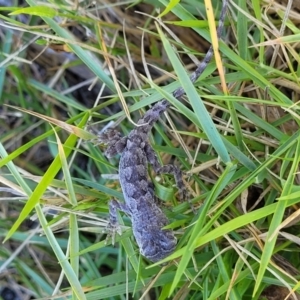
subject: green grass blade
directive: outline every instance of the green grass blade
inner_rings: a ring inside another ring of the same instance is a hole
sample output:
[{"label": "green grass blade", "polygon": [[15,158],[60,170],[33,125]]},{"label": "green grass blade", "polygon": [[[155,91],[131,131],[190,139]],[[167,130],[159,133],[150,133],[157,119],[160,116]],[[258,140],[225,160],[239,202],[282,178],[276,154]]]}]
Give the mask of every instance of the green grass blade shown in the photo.
[{"label": "green grass blade", "polygon": [[38,203],[35,207],[38,217],[43,229],[60,264],[72,288],[72,292],[74,292],[77,298],[81,300],[85,300],[86,298],[79,281],[77,275],[68,261],[68,259],[62,251],[56,240],[56,239],[51,229],[48,225],[48,223],[39,204]]},{"label": "green grass blade", "polygon": [[[190,260],[195,248],[196,248],[195,244],[195,240],[202,234],[202,230],[204,222],[205,222],[208,210],[227,184],[233,175],[236,168],[236,165],[228,164],[224,172],[217,182],[206,200],[205,204],[203,206],[195,224],[194,224],[192,232],[187,245],[182,253],[182,257],[179,263],[175,277],[171,287],[169,296],[173,292],[181,278]],[[173,258],[173,254],[170,258]]]},{"label": "green grass blade", "polygon": [[[39,202],[42,196],[58,172],[61,168],[60,158],[57,156],[35,189],[26,203],[17,220],[11,228],[6,236],[5,241],[11,237],[11,236],[17,229],[23,221],[27,218],[29,214],[33,209]],[[66,158],[71,152],[71,150],[74,146],[77,140],[77,136],[71,135],[67,140],[65,144],[65,152]],[[85,124],[88,118],[88,114],[87,113],[80,124]]]},{"label": "green grass blade", "polygon": [[[239,56],[236,52],[232,50],[224,43],[221,40],[219,44],[219,49],[226,57],[230,61],[240,70],[246,73],[251,80],[264,91],[267,87],[270,95],[273,98],[279,103],[291,105],[293,104],[291,100],[283,93],[273,85],[259,72],[254,68],[253,68],[251,64],[247,62]],[[173,8],[172,11],[178,18],[184,21],[189,20],[196,20],[194,16],[184,9],[178,4],[178,5]],[[199,28],[193,28],[198,34],[210,42],[210,36],[209,31]],[[168,2],[165,0],[159,0],[166,6]]]},{"label": "green grass blade", "polygon": [[196,90],[193,84],[190,80],[184,68],[180,62],[175,54],[173,49],[171,45],[160,30],[159,30],[162,41],[167,54],[175,70],[182,87],[183,87],[189,99],[199,123],[200,123],[202,128],[206,135],[218,154],[221,158],[223,162],[227,163],[231,161],[230,160],[227,150],[212,120]]},{"label": "green grass blade", "polygon": [[[97,76],[98,76],[101,81],[106,84],[109,89],[113,92],[117,91],[116,90],[113,82],[111,79],[102,68],[98,63],[94,63],[97,61],[96,56],[93,56],[89,51],[83,50],[80,46],[76,45],[76,42],[73,35],[70,34],[68,30],[66,30],[53,20],[47,17],[40,17],[44,20],[57,35],[68,40],[70,42],[68,45],[72,50],[81,60],[85,65],[89,67],[92,72]],[[37,2],[33,0],[25,0],[31,6],[36,6]]]},{"label": "green grass blade", "polygon": [[[14,178],[21,188],[22,191],[28,196],[30,196],[32,193],[31,189],[25,181],[21,174],[19,172],[17,168],[11,160],[8,160],[6,163],[7,166]],[[2,158],[2,160],[6,159],[9,156],[4,147],[1,142],[0,145],[0,155]]]},{"label": "green grass blade", "polygon": [[[277,239],[278,233],[278,228],[281,224],[284,213],[288,203],[288,200],[282,200],[277,202],[276,208],[269,228],[261,259],[260,266],[255,285],[253,293],[253,296],[255,296],[261,284],[263,277],[271,259]],[[281,196],[286,196],[291,193],[293,184],[297,173],[300,159],[300,138],[298,138],[296,146],[296,150],[295,152],[292,146],[287,153],[287,157],[293,157],[292,165],[289,171],[288,177],[283,187]]]}]

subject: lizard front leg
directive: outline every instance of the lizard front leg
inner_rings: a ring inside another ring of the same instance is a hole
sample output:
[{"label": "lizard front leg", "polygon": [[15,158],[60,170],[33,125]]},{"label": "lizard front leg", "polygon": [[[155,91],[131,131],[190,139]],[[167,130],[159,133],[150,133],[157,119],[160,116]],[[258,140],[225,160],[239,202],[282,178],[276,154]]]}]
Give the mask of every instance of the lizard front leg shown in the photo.
[{"label": "lizard front leg", "polygon": [[117,210],[119,210],[125,212],[130,218],[131,216],[131,212],[130,210],[125,203],[122,203],[114,199],[112,199],[109,203],[109,222],[106,228],[107,233],[108,232],[106,240],[111,236],[112,238],[112,244],[114,244],[115,239],[115,235],[116,231],[120,236],[122,232],[122,231],[119,223],[117,217]]}]

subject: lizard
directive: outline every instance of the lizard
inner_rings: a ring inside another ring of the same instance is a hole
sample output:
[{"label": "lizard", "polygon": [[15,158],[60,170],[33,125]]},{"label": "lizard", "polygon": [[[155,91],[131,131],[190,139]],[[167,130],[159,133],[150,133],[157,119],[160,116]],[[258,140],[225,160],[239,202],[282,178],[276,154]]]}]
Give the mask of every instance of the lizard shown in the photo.
[{"label": "lizard", "polygon": [[[109,202],[109,221],[108,228],[111,233],[114,243],[114,236],[115,232],[121,233],[120,227],[117,220],[117,210],[123,211],[131,218],[133,234],[138,245],[140,253],[152,262],[156,262],[161,260],[173,253],[177,244],[177,240],[172,229],[161,229],[169,224],[169,222],[166,216],[157,203],[157,199],[154,192],[154,185],[148,178],[148,162],[157,174],[167,173],[173,175],[180,194],[180,199],[187,199],[187,190],[183,182],[181,169],[174,165],[167,165],[161,166],[153,149],[148,141],[148,137],[155,123],[160,117],[171,105],[167,99],[162,99],[151,107],[139,120],[136,127],[126,136],[122,137],[121,133],[115,129],[111,128],[102,133],[98,134],[97,139],[100,143],[108,144],[105,154],[108,158],[120,154],[119,171],[119,177],[120,183],[124,197],[125,203],[120,202],[114,199]],[[202,73],[213,56],[213,49],[211,45],[203,60],[196,69],[190,76],[190,80],[194,83]],[[227,0],[223,0],[217,31],[218,39],[220,37],[223,26],[226,13],[227,4]],[[173,92],[174,97],[179,98],[184,94],[184,90],[180,87]]]}]

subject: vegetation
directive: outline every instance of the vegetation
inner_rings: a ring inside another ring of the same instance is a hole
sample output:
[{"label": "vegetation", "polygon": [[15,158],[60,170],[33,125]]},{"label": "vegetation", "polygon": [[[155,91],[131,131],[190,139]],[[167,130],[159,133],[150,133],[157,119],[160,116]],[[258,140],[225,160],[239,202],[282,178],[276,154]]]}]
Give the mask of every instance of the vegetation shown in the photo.
[{"label": "vegetation", "polygon": [[[216,23],[220,14],[221,1],[205,0],[165,1],[112,1],[22,0],[4,1],[0,9],[0,97],[1,101],[0,180],[0,233],[3,243],[0,249],[0,292],[3,300],[10,291],[18,299],[50,299],[52,295],[59,299],[235,299],[299,299],[299,184],[300,137],[298,109],[299,87],[299,58],[298,51],[300,8],[296,1],[230,1],[221,41],[216,40]],[[154,128],[150,141],[163,164],[176,163],[185,173],[184,180],[190,192],[192,205],[178,202],[173,176],[158,177],[149,170],[162,205],[178,238],[177,250],[161,264],[154,265],[140,256],[132,235],[130,220],[120,212],[119,219],[124,226],[122,235],[116,237],[115,245],[106,240],[105,228],[108,220],[108,201],[113,197],[123,200],[117,176],[118,157],[109,160],[104,156],[105,145],[97,145],[95,133],[112,121],[126,136],[138,119],[152,104],[165,97],[172,103],[172,108]],[[212,42],[215,46],[215,56],[194,86],[186,78],[204,56]],[[170,93],[182,84],[186,89],[186,95],[178,101]]]}]

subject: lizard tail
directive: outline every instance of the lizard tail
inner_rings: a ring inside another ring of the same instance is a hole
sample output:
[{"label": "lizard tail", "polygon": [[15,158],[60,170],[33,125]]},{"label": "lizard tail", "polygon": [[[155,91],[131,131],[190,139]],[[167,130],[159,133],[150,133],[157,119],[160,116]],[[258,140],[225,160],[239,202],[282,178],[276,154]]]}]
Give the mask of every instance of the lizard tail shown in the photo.
[{"label": "lizard tail", "polygon": [[[152,128],[154,124],[167,109],[170,105],[169,100],[163,99],[158,102],[149,110],[145,114],[138,122],[139,125],[145,124],[146,125],[139,129],[144,131],[144,133],[148,134]],[[190,80],[194,83],[200,76],[203,72],[210,61],[213,55],[213,48],[211,45],[210,47],[201,63],[199,64],[197,68],[190,76]],[[217,29],[217,34],[219,40],[223,29],[226,12],[227,5],[228,0],[223,0],[222,5],[221,12]],[[184,88],[180,87],[173,92],[173,96],[178,99],[185,93]]]}]

